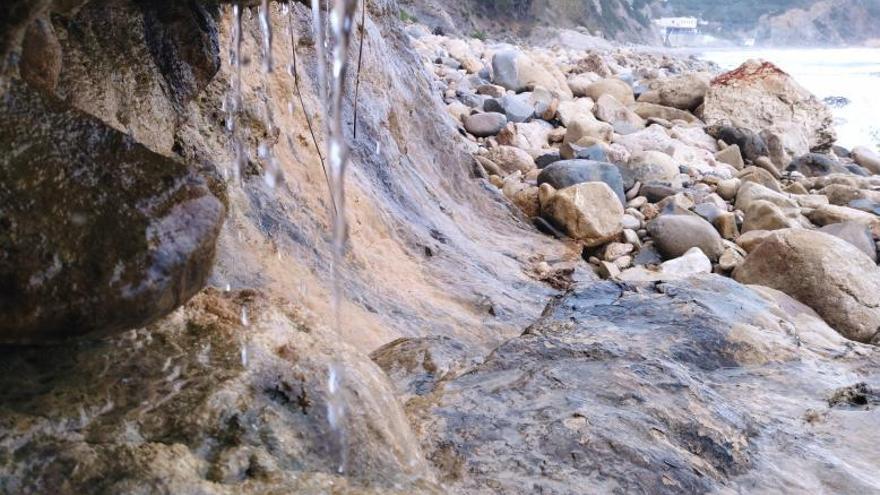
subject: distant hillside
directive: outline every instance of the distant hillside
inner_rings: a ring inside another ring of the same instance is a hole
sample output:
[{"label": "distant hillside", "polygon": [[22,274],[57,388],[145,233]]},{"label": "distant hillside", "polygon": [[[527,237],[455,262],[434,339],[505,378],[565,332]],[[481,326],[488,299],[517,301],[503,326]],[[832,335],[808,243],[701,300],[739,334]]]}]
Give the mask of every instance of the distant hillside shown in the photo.
[{"label": "distant hillside", "polygon": [[651,26],[651,19],[666,16],[695,16],[709,22],[703,32],[739,42],[756,37],[760,44],[777,46],[816,45],[834,46],[860,44],[880,37],[880,0],[433,0],[400,0],[401,16],[413,18],[429,26],[446,32],[469,36],[489,35],[499,39],[527,37],[535,26],[550,26],[566,28],[584,27],[593,34],[600,34],[608,39],[624,42],[654,43],[659,41],[656,32]]},{"label": "distant hillside", "polygon": [[600,33],[606,38],[619,41],[648,42],[656,41],[654,31],[650,28],[651,6],[657,0],[438,0],[400,0],[402,15],[411,17],[430,26],[467,35],[486,32],[499,37],[527,35],[531,28],[542,25],[569,28],[582,26],[594,34]]},{"label": "distant hillside", "polygon": [[842,45],[859,44],[871,39],[880,37],[880,0],[733,0],[717,1],[695,0],[668,0],[656,4],[655,15],[682,15],[699,17],[711,23],[711,33],[732,37],[756,37],[760,44],[778,46],[825,45]]},{"label": "distant hillside", "polygon": [[763,16],[759,21],[757,31],[758,43],[776,46],[825,46],[858,45],[870,40],[880,39],[880,0],[821,0],[813,2],[808,8],[792,9],[780,14]]}]

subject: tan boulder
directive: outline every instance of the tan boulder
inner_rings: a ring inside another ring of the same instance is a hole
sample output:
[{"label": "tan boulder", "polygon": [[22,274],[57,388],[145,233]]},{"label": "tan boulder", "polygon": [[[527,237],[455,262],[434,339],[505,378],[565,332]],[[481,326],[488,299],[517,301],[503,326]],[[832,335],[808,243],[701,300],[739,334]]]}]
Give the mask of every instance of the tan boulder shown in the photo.
[{"label": "tan boulder", "polygon": [[518,148],[511,146],[501,145],[490,149],[485,157],[495,163],[504,172],[509,174],[518,171],[525,173],[536,167],[534,160],[527,152]]},{"label": "tan boulder", "polygon": [[824,226],[832,224],[847,222],[855,222],[864,225],[869,228],[875,236],[880,237],[880,217],[863,211],[852,208],[834,205],[825,205],[809,212],[807,216],[812,222],[819,226]]},{"label": "tan boulder", "polygon": [[589,118],[593,117],[594,100],[588,98],[577,98],[573,100],[560,101],[557,108],[557,113],[563,126],[568,126],[572,121],[583,118]]},{"label": "tan boulder", "polygon": [[745,212],[745,217],[743,222],[742,231],[747,232],[755,230],[772,231],[781,229],[796,228],[801,227],[799,220],[799,214],[792,210],[784,210],[775,204],[764,200],[756,200],[751,202]]},{"label": "tan boulder", "polygon": [[690,124],[698,123],[702,122],[698,118],[691,113],[687,111],[674,108],[646,102],[640,100],[630,107],[636,114],[645,119],[653,118],[666,120],[671,122],[676,120],[680,120]]},{"label": "tan boulder", "polygon": [[866,147],[857,147],[852,150],[852,156],[855,162],[869,171],[873,174],[880,175],[880,155]]},{"label": "tan boulder", "polygon": [[801,229],[787,229],[775,232],[757,246],[734,272],[734,278],[741,283],[761,285],[779,290],[814,309],[827,323],[847,338],[865,343],[880,343],[880,269],[868,256],[846,241],[825,233]]},{"label": "tan boulder", "polygon": [[598,246],[610,241],[622,233],[622,219],[624,212],[622,204],[612,189],[602,182],[586,182],[559,190],[549,198],[546,205],[542,205],[542,214],[567,233],[570,237],[583,242],[588,246]]},{"label": "tan boulder", "polygon": [[605,142],[609,142],[613,139],[614,129],[610,124],[599,121],[592,117],[588,118],[579,118],[569,123],[563,142],[566,143],[576,143],[585,137],[591,137]]},{"label": "tan boulder", "polygon": [[651,83],[648,91],[641,95],[639,99],[640,102],[651,103],[688,111],[693,111],[702,104],[710,85],[711,76],[707,73],[690,73],[676,77],[655,80]]},{"label": "tan boulder", "polygon": [[634,94],[630,85],[621,79],[613,78],[608,78],[596,82],[586,87],[584,96],[591,97],[595,102],[603,95],[611,95],[619,102],[625,105],[629,105],[635,102]]},{"label": "tan boulder", "polygon": [[641,117],[618,101],[615,97],[609,94],[604,94],[597,99],[595,109],[595,116],[600,120],[610,124],[614,127],[615,131],[621,133],[628,133],[645,127],[645,120]]}]

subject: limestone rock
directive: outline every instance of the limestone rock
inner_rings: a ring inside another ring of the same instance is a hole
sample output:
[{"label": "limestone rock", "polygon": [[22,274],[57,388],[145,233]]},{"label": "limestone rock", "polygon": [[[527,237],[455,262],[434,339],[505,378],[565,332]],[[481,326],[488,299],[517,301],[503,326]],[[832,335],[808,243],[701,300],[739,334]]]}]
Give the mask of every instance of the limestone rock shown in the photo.
[{"label": "limestone rock", "polygon": [[765,187],[775,192],[781,192],[781,188],[779,183],[773,175],[765,169],[753,166],[750,166],[745,168],[736,174],[736,178],[738,179],[743,183],[756,183]]},{"label": "limestone rock", "polygon": [[757,200],[762,200],[770,202],[782,208],[791,209],[797,208],[797,203],[789,197],[781,193],[772,190],[762,185],[755,182],[744,182],[738,190],[735,204],[736,208],[744,211],[748,209],[751,203]]},{"label": "limestone rock", "polygon": [[745,211],[745,216],[742,228],[743,233],[755,230],[768,231],[791,228],[796,228],[801,226],[798,220],[798,214],[791,210],[785,211],[775,204],[764,200],[755,200],[750,202]]},{"label": "limestone rock", "polygon": [[632,111],[644,119],[658,118],[669,121],[681,120],[689,124],[695,124],[700,122],[698,118],[688,111],[682,110],[675,108],[646,102],[640,97],[639,101],[630,107]]},{"label": "limestone rock", "polygon": [[743,263],[734,273],[734,278],[741,283],[762,285],[782,291],[814,309],[831,326],[847,338],[861,342],[880,342],[880,269],[868,256],[846,241],[824,233],[800,229],[777,231],[752,250]]},{"label": "limestone rock", "polygon": [[862,211],[852,208],[834,205],[824,205],[808,213],[807,216],[814,224],[821,226],[845,222],[857,222],[871,229],[872,233],[880,237],[880,217],[873,214]]},{"label": "limestone rock", "polygon": [[778,135],[786,151],[793,155],[802,155],[816,149],[829,147],[836,139],[833,117],[825,104],[798,84],[787,74],[769,62],[750,60],[738,68],[714,78],[706,95],[702,115],[708,125],[721,124],[745,128],[757,133],[768,130]]},{"label": "limestone rock", "polygon": [[621,222],[623,207],[619,199],[608,185],[602,182],[587,182],[560,189],[554,194],[542,210],[542,214],[565,231],[570,237],[581,241],[588,246],[597,246],[606,243],[619,235],[623,229]]},{"label": "limestone rock", "polygon": [[859,165],[870,171],[873,174],[880,175],[880,155],[868,148],[864,147],[857,147],[852,150],[852,156],[855,162]]},{"label": "limestone rock", "polygon": [[710,260],[700,248],[695,247],[690,249],[681,256],[664,262],[660,266],[660,272],[666,277],[685,278],[701,274],[707,274],[712,272],[712,264]]},{"label": "limestone rock", "polygon": [[492,60],[493,82],[510,90],[520,92],[532,89],[538,86],[544,87],[562,99],[572,99],[572,94],[563,76],[556,65],[551,61],[539,57],[535,58],[525,54],[518,50],[505,50],[494,54]]},{"label": "limestone rock", "polygon": [[582,118],[569,122],[564,139],[564,143],[576,143],[585,137],[594,138],[606,142],[611,142],[614,131],[613,127],[609,123],[601,122],[592,117],[588,118]]},{"label": "limestone rock", "polygon": [[559,102],[557,112],[559,119],[565,127],[569,126],[571,122],[581,119],[591,119],[593,116],[594,101],[589,98],[577,98],[577,99]]},{"label": "limestone rock", "polygon": [[715,154],[715,157],[719,162],[726,163],[738,170],[742,170],[745,166],[738,144],[733,144]]}]

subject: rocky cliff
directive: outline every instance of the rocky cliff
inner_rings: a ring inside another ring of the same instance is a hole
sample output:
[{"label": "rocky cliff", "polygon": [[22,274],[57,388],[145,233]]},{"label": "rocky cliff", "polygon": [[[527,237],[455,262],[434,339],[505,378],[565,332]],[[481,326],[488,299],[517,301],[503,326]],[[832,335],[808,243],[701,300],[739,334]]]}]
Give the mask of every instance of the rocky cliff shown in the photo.
[{"label": "rocky cliff", "polygon": [[833,46],[860,45],[870,41],[880,39],[880,4],[871,0],[821,0],[804,7],[790,9],[780,13],[762,16],[758,23],[757,34],[758,41],[765,45],[798,47],[809,46]]},{"label": "rocky cliff", "polygon": [[601,0],[591,1],[569,0],[479,0],[428,2],[420,0],[406,0],[400,3],[402,18],[411,18],[443,31],[460,35],[482,37],[488,35],[498,38],[513,37],[528,37],[535,28],[582,28],[592,34],[619,41],[636,42],[656,41],[656,34],[651,30],[648,6],[650,2],[643,0]]}]

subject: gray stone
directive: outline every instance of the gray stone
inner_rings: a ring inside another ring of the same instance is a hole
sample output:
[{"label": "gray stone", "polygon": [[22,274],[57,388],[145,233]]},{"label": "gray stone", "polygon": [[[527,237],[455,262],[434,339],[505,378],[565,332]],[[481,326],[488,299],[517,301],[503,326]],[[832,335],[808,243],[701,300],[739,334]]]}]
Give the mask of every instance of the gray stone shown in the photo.
[{"label": "gray stone", "polygon": [[507,119],[504,114],[492,112],[475,114],[464,117],[463,122],[466,130],[473,135],[477,137],[486,137],[496,135],[502,130],[507,123]]},{"label": "gray stone", "polygon": [[865,225],[858,222],[849,221],[840,223],[827,225],[819,229],[819,231],[835,236],[848,242],[870,257],[873,261],[877,262],[877,254],[875,242],[869,228]]},{"label": "gray stone", "polygon": [[807,177],[825,176],[834,173],[845,173],[846,169],[840,164],[827,155],[816,153],[808,153],[808,154],[797,157],[786,167],[786,171],[791,172],[798,172]]},{"label": "gray stone", "polygon": [[682,256],[690,249],[696,247],[700,248],[707,257],[714,261],[723,253],[723,243],[721,237],[713,225],[698,216],[691,214],[663,214],[648,223],[648,231],[660,253],[667,259],[676,258]]}]

